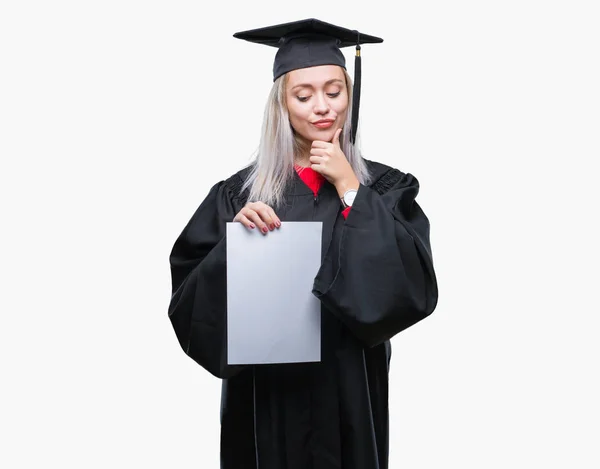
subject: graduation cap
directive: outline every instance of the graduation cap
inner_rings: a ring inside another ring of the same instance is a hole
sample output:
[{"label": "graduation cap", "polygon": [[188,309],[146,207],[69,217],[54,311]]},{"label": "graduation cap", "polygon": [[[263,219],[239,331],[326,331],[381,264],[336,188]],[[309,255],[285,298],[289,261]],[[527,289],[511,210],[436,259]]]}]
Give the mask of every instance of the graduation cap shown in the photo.
[{"label": "graduation cap", "polygon": [[235,33],[233,37],[278,48],[273,65],[273,80],[292,70],[322,65],[338,65],[346,69],[345,57],[339,48],[356,45],[356,54],[355,59],[351,138],[354,144],[356,138],[360,99],[361,73],[361,44],[370,43],[382,43],[383,39],[327,23],[314,18]]}]

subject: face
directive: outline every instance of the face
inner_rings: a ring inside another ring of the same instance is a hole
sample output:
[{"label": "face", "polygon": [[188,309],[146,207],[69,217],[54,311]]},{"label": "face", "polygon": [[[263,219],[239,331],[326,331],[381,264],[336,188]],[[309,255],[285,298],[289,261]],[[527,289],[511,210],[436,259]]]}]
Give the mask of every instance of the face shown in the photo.
[{"label": "face", "polygon": [[311,143],[316,140],[325,141],[331,141],[337,129],[342,128],[345,122],[349,100],[343,69],[335,65],[325,65],[295,70],[288,73],[286,89],[286,100],[290,122],[295,131],[305,140]]}]

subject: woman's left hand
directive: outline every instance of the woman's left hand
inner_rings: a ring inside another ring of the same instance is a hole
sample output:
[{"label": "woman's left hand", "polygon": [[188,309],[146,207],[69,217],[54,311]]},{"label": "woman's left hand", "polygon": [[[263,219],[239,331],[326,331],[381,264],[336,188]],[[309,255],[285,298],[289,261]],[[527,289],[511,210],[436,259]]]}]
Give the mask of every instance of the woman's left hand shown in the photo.
[{"label": "woman's left hand", "polygon": [[313,141],[310,153],[311,168],[315,171],[323,175],[329,182],[335,186],[352,186],[358,181],[352,168],[340,146],[339,139],[342,130],[341,128],[336,131],[331,142],[319,141],[317,140]]}]

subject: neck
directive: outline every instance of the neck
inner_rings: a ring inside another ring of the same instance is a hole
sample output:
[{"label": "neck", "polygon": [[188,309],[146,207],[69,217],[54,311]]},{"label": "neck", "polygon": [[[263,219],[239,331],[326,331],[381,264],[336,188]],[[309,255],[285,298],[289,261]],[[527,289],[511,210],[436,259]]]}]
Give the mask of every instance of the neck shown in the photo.
[{"label": "neck", "polygon": [[310,160],[307,158],[300,158],[296,157],[294,161],[295,164],[304,167],[310,167],[311,165]]}]

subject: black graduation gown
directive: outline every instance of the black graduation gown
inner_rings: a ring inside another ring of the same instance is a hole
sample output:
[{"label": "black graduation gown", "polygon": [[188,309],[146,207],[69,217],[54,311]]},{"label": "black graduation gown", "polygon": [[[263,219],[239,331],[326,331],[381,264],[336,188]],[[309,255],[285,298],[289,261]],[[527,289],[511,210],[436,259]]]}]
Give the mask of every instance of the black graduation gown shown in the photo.
[{"label": "black graduation gown", "polygon": [[325,181],[316,197],[297,174],[286,196],[286,205],[275,209],[282,221],[323,221],[322,264],[314,280],[313,292],[322,302],[322,359],[320,363],[244,366],[226,366],[226,247],[225,226],[246,203],[248,193],[238,194],[247,168],[214,185],[175,243],[170,258],[173,288],[169,316],[181,346],[188,355],[212,374],[223,379],[221,414],[221,469],[388,469],[388,372],[391,353],[390,338],[430,314],[437,304],[437,287],[429,241],[429,221],[415,200],[419,187],[415,176],[366,159],[375,182],[368,186],[361,185],[347,219],[343,218],[339,197],[333,185]]}]

